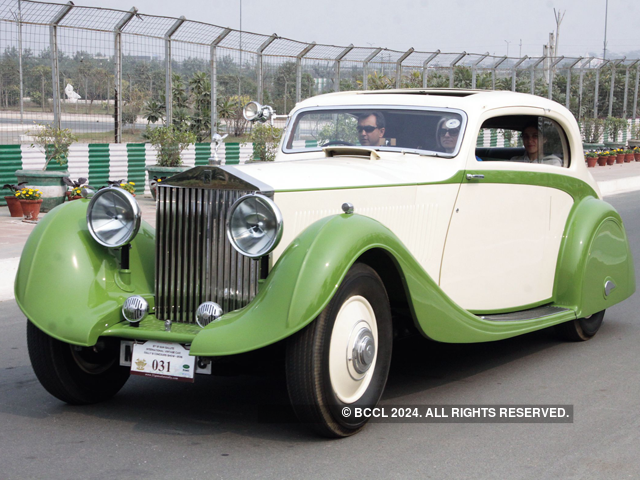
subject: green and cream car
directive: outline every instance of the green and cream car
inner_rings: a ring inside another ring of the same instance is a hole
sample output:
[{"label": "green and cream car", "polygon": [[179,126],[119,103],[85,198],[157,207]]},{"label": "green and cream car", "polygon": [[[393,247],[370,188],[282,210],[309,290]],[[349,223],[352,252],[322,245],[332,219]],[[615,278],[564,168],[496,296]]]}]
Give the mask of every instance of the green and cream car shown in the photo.
[{"label": "green and cream car", "polygon": [[[448,90],[388,90],[328,94],[304,100],[292,110],[274,162],[201,166],[175,176],[158,186],[156,229],[141,221],[137,201],[121,188],[105,188],[86,199],[58,206],[36,226],[24,249],[15,286],[16,298],[28,321],[28,347],[35,372],[44,387],[57,398],[73,404],[98,402],[115,394],[132,374],[192,381],[197,373],[214,373],[231,365],[275,365],[285,369],[290,400],[300,420],[328,436],[348,436],[362,429],[367,419],[343,416],[343,407],[375,406],[383,393],[391,361],[394,330],[410,328],[431,341],[457,343],[495,341],[553,326],[567,340],[589,340],[602,325],[605,309],[629,297],[635,290],[634,269],[624,226],[618,213],[600,197],[598,187],[586,169],[578,125],[569,111],[555,102],[521,93]],[[271,109],[252,103],[245,109],[249,119],[268,119]]]}]

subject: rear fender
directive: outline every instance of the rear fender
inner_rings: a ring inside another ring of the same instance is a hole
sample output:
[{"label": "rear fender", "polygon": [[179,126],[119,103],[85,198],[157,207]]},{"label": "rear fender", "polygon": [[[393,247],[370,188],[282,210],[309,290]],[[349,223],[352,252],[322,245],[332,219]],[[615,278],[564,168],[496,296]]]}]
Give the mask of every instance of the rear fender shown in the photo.
[{"label": "rear fender", "polygon": [[[588,196],[575,205],[569,217],[558,259],[555,282],[555,303],[573,309],[580,318],[596,313],[624,300],[635,292],[635,274],[632,255],[624,227],[618,212],[607,202]],[[605,295],[605,283],[610,280],[616,285],[609,295]]]}]

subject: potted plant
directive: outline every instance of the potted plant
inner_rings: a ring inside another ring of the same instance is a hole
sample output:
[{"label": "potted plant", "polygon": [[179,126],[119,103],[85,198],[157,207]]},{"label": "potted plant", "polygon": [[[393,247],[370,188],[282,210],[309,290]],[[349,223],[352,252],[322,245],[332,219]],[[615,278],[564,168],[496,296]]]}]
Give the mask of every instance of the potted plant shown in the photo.
[{"label": "potted plant", "polygon": [[634,148],[634,150],[639,147],[640,147],[640,123],[632,123],[630,130],[630,133],[631,137],[628,141],[629,146],[630,148]]},{"label": "potted plant", "polygon": [[41,212],[47,212],[64,202],[67,189],[62,179],[69,176],[66,170],[68,162],[68,154],[70,145],[78,139],[69,129],[62,129],[49,125],[40,125],[38,129],[28,132],[33,138],[32,147],[36,146],[45,154],[45,164],[43,170],[18,170],[15,174],[19,182],[26,182],[26,185],[32,188],[38,188],[42,193],[42,201]]},{"label": "potted plant", "polygon": [[72,180],[68,177],[63,177],[63,182],[71,189],[65,193],[69,201],[76,200],[82,198],[82,189],[87,186],[87,179],[83,177],[78,178],[76,181]]},{"label": "potted plant", "polygon": [[608,133],[609,142],[605,142],[605,146],[606,146],[610,149],[622,148],[625,144],[617,141],[620,132],[627,127],[627,122],[625,119],[617,118],[610,116],[605,121],[605,127]]},{"label": "potted plant", "polygon": [[635,147],[633,150],[634,156],[636,161],[639,162],[640,162],[640,147]]},{"label": "potted plant", "polygon": [[610,152],[608,151],[601,151],[600,153],[599,151],[598,165],[601,166],[605,166],[610,163],[609,162],[610,156]]},{"label": "potted plant", "polygon": [[[109,187],[117,187],[127,191],[135,197],[135,182],[129,182],[125,179],[118,179],[120,180],[110,181],[107,182]],[[103,187],[101,188],[105,188],[107,187]]]},{"label": "potted plant", "polygon": [[28,187],[26,187],[16,192],[15,196],[19,199],[23,213],[23,221],[37,221],[41,206],[43,202],[42,193],[39,189]]},{"label": "potted plant", "polygon": [[149,178],[168,178],[189,168],[182,165],[182,161],[181,154],[188,146],[196,141],[196,135],[189,131],[183,130],[173,125],[164,125],[156,128],[147,127],[145,135],[149,142],[157,150],[157,164],[146,168]]},{"label": "potted plant", "polygon": [[634,158],[633,151],[629,149],[624,150],[624,152],[625,155],[624,162],[627,163],[631,162]]},{"label": "potted plant", "polygon": [[10,184],[6,184],[1,188],[9,190],[12,192],[12,195],[4,196],[6,202],[9,209],[10,215],[12,217],[22,217],[23,215],[21,206],[19,200],[16,196],[17,192],[27,183],[23,182],[16,185]]},{"label": "potted plant", "polygon": [[152,196],[155,201],[156,198],[156,189],[158,184],[165,180],[166,180],[167,177],[160,177],[154,176],[152,181],[151,179],[150,184],[150,189]]},{"label": "potted plant", "polygon": [[621,148],[619,148],[615,150],[616,156],[616,163],[619,164],[623,164],[624,162],[625,157],[624,150]]},{"label": "potted plant", "polygon": [[586,155],[586,159],[587,165],[590,168],[594,168],[598,160],[599,154],[596,152],[588,152]]}]

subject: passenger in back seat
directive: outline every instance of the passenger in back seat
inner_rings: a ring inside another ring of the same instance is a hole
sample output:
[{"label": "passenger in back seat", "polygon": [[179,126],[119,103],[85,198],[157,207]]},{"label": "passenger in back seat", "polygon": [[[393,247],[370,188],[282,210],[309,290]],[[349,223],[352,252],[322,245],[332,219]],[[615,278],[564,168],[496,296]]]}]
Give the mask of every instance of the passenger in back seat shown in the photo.
[{"label": "passenger in back seat", "polygon": [[544,155],[544,145],[546,141],[544,138],[542,142],[542,148],[540,148],[540,139],[542,135],[539,131],[537,123],[532,123],[524,128],[522,134],[522,139],[525,150],[525,155],[517,156],[511,158],[511,161],[534,163],[539,163],[556,166],[562,166],[562,160],[554,154]]}]

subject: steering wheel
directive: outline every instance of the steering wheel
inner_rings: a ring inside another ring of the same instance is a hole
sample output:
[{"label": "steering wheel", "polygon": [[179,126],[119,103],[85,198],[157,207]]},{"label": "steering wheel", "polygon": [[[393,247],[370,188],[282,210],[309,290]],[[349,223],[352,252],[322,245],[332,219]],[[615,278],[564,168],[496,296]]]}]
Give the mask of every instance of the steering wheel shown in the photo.
[{"label": "steering wheel", "polygon": [[354,144],[346,141],[340,140],[332,140],[322,145],[322,147],[333,146],[339,145],[348,146],[354,146]]}]

